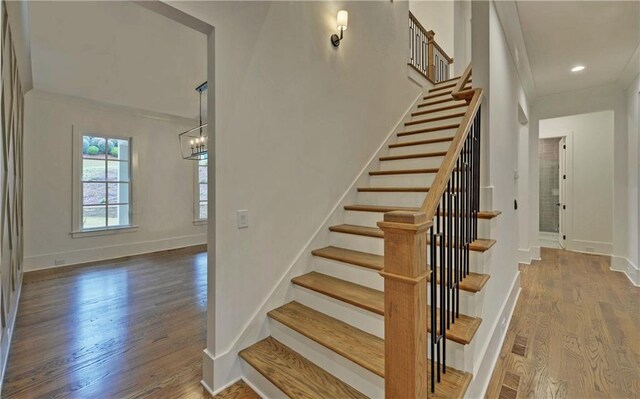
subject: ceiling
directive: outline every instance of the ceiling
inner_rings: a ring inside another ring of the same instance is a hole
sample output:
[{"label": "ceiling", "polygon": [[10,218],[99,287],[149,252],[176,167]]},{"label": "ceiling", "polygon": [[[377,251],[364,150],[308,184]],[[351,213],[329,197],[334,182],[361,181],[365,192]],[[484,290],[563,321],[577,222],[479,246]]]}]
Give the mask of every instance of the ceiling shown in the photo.
[{"label": "ceiling", "polygon": [[29,16],[33,85],[35,89],[73,96],[132,108],[190,118],[198,118],[198,94],[194,89],[206,80],[206,36],[134,3],[105,1],[101,2],[29,2]]},{"label": "ceiling", "polygon": [[[538,96],[619,82],[630,68],[634,68],[632,79],[638,72],[637,66],[638,48],[640,41],[640,2],[634,1],[525,1],[517,0],[516,5],[536,92]],[[569,69],[580,64],[586,67],[581,73],[572,73]]]}]

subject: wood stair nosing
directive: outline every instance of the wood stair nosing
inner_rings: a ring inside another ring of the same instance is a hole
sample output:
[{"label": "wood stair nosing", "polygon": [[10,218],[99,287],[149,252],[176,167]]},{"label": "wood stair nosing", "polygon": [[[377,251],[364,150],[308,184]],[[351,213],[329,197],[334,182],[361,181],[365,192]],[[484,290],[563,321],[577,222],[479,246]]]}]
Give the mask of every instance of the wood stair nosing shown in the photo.
[{"label": "wood stair nosing", "polygon": [[445,130],[456,129],[459,127],[459,124],[450,124],[446,125],[414,130],[410,131],[400,132],[396,136],[401,137],[411,135],[424,133],[428,133]]},{"label": "wood stair nosing", "polygon": [[379,158],[380,161],[389,161],[420,158],[436,157],[445,156],[447,151],[440,151],[438,152],[424,153],[408,154],[393,156],[384,156]]},{"label": "wood stair nosing", "polygon": [[[461,77],[462,76],[459,76],[455,77],[440,81],[436,83],[435,83],[434,87],[436,87],[439,85],[445,84],[452,81],[456,81],[457,84],[457,82]],[[471,82],[471,78],[470,77],[469,82]]]},{"label": "wood stair nosing", "polygon": [[461,113],[457,113],[439,116],[425,119],[422,119],[414,121],[405,122],[404,124],[405,126],[409,126],[439,121],[449,119],[464,117],[465,113],[466,112],[459,112]]},{"label": "wood stair nosing", "polygon": [[434,113],[448,110],[453,109],[467,107],[467,103],[464,103],[460,104],[455,104],[438,108],[427,110],[413,112],[411,115],[412,117]]},{"label": "wood stair nosing", "polygon": [[[300,334],[377,375],[383,378],[385,377],[385,348],[383,339],[368,333],[348,324],[294,301],[269,312],[269,317]],[[465,393],[471,378],[471,374],[448,367],[446,373],[441,375],[441,382],[436,385],[436,391],[434,397],[461,398]]]},{"label": "wood stair nosing", "polygon": [[412,174],[434,174],[438,172],[440,168],[426,168],[422,169],[410,169],[388,170],[370,171],[369,174],[371,176],[385,176],[389,175]]},{"label": "wood stair nosing", "polygon": [[[335,261],[367,268],[376,271],[381,271],[384,266],[384,256],[332,246],[329,246],[312,251],[312,255]],[[481,291],[489,280],[490,275],[472,272],[460,282],[460,290],[471,293],[477,293]],[[332,226],[330,230],[337,233],[367,235],[360,232],[350,231],[351,225],[340,225],[338,226]],[[379,238],[376,234],[376,228],[366,228],[371,229],[371,233],[370,237]],[[440,282],[438,274],[438,282]]]},{"label": "wood stair nosing", "polygon": [[388,145],[389,148],[398,148],[402,147],[411,146],[431,144],[453,141],[454,137],[450,135],[449,137],[445,137],[430,139],[420,140],[416,141],[412,141],[393,143]]},{"label": "wood stair nosing", "polygon": [[[373,212],[384,213],[392,211],[402,211],[415,212],[420,210],[416,207],[388,206],[372,205],[365,205],[357,204],[355,205],[345,205],[344,209],[348,211]],[[500,215],[502,211],[480,211],[478,214],[478,218],[487,220],[492,219]]]},{"label": "wood stair nosing", "polygon": [[402,192],[413,193],[428,192],[430,187],[360,187],[356,190],[359,192],[379,192],[383,193]]},{"label": "wood stair nosing", "polygon": [[367,397],[349,385],[330,374],[318,366],[272,337],[268,337],[263,340],[239,352],[239,356],[243,359],[290,398],[295,399],[325,398],[334,397],[360,399],[366,399]]},{"label": "wood stair nosing", "polygon": [[[293,278],[292,283],[301,287],[308,289],[379,315],[384,316],[384,292],[316,272],[311,272],[304,275]],[[464,345],[470,344],[482,321],[481,318],[460,314],[460,317],[455,319],[455,322],[450,325],[445,334],[448,340]],[[427,319],[430,319],[430,305],[427,309]],[[430,325],[427,332],[431,332]]]}]

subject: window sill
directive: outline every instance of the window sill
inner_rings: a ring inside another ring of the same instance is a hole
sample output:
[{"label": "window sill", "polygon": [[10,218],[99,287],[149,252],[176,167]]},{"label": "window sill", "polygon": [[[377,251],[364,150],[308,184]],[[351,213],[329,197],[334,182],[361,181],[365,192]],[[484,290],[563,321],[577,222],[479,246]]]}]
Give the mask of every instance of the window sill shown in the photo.
[{"label": "window sill", "polygon": [[197,219],[193,221],[193,225],[196,226],[207,225],[208,221],[208,219]]},{"label": "window sill", "polygon": [[112,235],[116,234],[136,232],[140,226],[137,225],[131,225],[127,226],[121,226],[109,228],[88,230],[74,231],[70,233],[73,239],[74,238],[92,237],[99,236]]}]

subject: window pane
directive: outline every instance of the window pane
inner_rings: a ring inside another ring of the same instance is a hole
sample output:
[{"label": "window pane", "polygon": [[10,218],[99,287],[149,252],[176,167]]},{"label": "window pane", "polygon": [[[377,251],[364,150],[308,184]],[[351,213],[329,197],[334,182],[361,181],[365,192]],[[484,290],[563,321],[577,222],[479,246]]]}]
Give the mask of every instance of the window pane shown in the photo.
[{"label": "window pane", "polygon": [[106,183],[83,183],[83,205],[95,205],[106,204]]},{"label": "window pane", "polygon": [[105,160],[96,160],[82,159],[82,181],[105,181]]},{"label": "window pane", "polygon": [[207,209],[208,203],[206,202],[200,202],[199,207],[199,218],[202,219],[207,219]]},{"label": "window pane", "polygon": [[108,226],[125,226],[130,224],[129,211],[129,205],[114,205],[112,206],[108,206]]},{"label": "window pane", "polygon": [[206,183],[204,184],[199,184],[199,200],[202,201],[207,201],[207,189],[208,185]]},{"label": "window pane", "polygon": [[82,141],[82,151],[83,157],[88,158],[99,158],[104,159],[106,150],[106,142],[105,138],[88,135],[84,135]]},{"label": "window pane", "polygon": [[106,226],[106,206],[84,206],[83,209],[83,213],[82,228],[85,229],[100,228]]},{"label": "window pane", "polygon": [[109,204],[121,203],[122,204],[129,204],[129,183],[108,183],[108,197]]},{"label": "window pane", "polygon": [[129,181],[129,162],[111,161],[107,161],[108,181]]},{"label": "window pane", "polygon": [[129,161],[129,156],[130,148],[128,140],[112,139],[108,139],[106,143],[106,152],[108,159],[115,159]]}]

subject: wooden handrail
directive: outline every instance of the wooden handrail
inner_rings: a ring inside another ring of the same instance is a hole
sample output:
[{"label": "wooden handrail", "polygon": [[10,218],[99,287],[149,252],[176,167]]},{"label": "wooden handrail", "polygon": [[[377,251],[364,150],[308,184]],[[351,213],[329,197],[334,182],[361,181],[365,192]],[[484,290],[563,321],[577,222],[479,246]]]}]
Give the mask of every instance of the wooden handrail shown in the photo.
[{"label": "wooden handrail", "polygon": [[[435,40],[435,34],[433,30],[427,30],[410,11],[409,13],[410,49],[409,64],[434,84],[441,80],[447,80],[449,77],[449,70],[450,66],[453,62],[453,58],[449,56]],[[446,62],[446,67],[440,62],[436,62],[436,59]]]},{"label": "wooden handrail", "polygon": [[[420,207],[420,211],[426,215],[428,220],[432,220],[435,215],[442,196],[447,187],[451,173],[456,166],[456,162],[471,128],[471,126],[482,101],[482,89],[473,89],[465,91],[457,91],[458,95],[464,98],[471,93],[471,98],[469,105],[460,125],[443,161],[429,189],[429,193]],[[466,69],[471,75],[471,67]],[[461,78],[460,82],[470,79],[465,79]]]},{"label": "wooden handrail", "polygon": [[469,64],[459,79],[457,83],[452,91],[452,97],[459,100],[463,99],[469,102],[473,96],[473,89],[464,90],[464,89],[470,80],[472,72],[472,68],[471,64]]},{"label": "wooden handrail", "polygon": [[452,64],[453,62],[453,58],[450,57],[435,40],[434,38],[433,40],[433,44],[440,52],[445,58],[449,64]]}]

